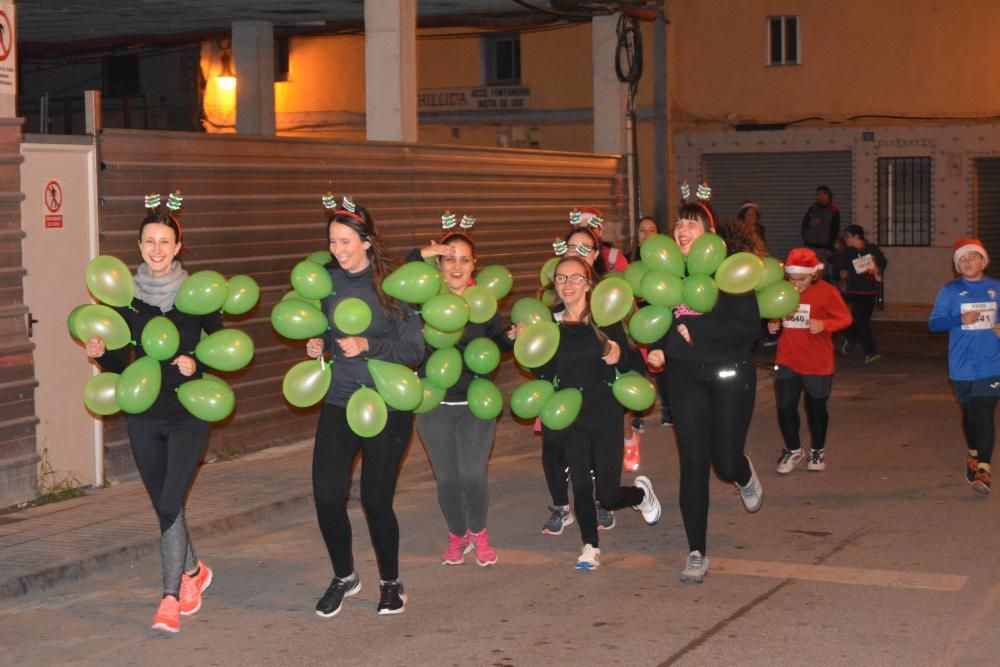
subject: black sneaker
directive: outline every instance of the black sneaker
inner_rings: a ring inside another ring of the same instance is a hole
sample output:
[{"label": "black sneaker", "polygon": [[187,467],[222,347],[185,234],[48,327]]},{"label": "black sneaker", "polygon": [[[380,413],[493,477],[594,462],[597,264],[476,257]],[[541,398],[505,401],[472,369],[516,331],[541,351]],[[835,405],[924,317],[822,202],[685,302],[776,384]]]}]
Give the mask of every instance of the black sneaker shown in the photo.
[{"label": "black sneaker", "polygon": [[632,420],[632,427],[635,432],[641,433],[645,432],[644,422],[642,418],[634,417]]},{"label": "black sneaker", "polygon": [[407,597],[404,591],[403,584],[398,580],[386,582],[380,582],[380,600],[377,609],[378,615],[390,615],[403,613],[405,610],[405,604]]},{"label": "black sneaker", "polygon": [[346,578],[334,578],[325,593],[316,604],[316,614],[325,618],[333,617],[339,613],[343,605],[344,599],[358,594],[363,587],[356,571]]},{"label": "black sneaker", "polygon": [[976,473],[978,469],[978,458],[969,456],[967,458],[966,475],[965,473],[967,484],[973,485],[976,480]]}]

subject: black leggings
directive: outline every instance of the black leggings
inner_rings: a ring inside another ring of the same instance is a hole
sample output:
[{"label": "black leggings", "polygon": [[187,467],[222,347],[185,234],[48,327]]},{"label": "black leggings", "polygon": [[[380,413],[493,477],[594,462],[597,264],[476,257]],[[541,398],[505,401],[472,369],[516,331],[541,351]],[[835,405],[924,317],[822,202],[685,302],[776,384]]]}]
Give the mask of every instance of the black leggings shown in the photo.
[{"label": "black leggings", "polygon": [[197,565],[197,559],[190,541],[184,519],[184,505],[207,442],[209,427],[208,423],[192,417],[180,417],[173,419],[157,419],[129,416],[127,422],[130,444],[140,476],[151,500],[159,522],[161,534],[161,562],[163,573],[164,594],[178,595],[183,571],[192,571]]},{"label": "black leggings", "polygon": [[[597,498],[601,505],[609,510],[638,505],[644,498],[644,492],[636,486],[620,487],[624,449],[624,413],[617,412],[599,427],[581,428],[575,425],[561,431],[543,430],[543,449],[546,442],[550,450],[563,452],[568,466],[573,489],[575,515],[580,527],[582,543],[599,547],[598,533],[592,474],[597,483]],[[566,482],[562,481],[562,493],[566,494]]]},{"label": "black leggings", "polygon": [[680,464],[680,507],[690,550],[706,554],[707,526],[709,503],[709,475],[711,466],[723,481],[747,484],[752,473],[744,453],[746,437],[753,411],[756,386],[756,372],[751,360],[725,363],[699,362],[673,358],[666,365],[667,383],[676,430]]},{"label": "black leggings", "polygon": [[351,430],[347,422],[345,408],[324,403],[317,428],[313,459],[313,489],[318,521],[336,576],[342,578],[350,576],[355,570],[352,548],[352,531],[347,509],[355,458],[360,450],[362,459],[361,498],[378,564],[381,580],[390,581],[398,578],[399,527],[393,508],[393,502],[398,473],[413,428],[413,413],[390,411],[384,431],[372,438],[361,438]]},{"label": "black leggings", "polygon": [[969,401],[960,403],[962,414],[962,424],[969,451],[976,451],[976,457],[980,462],[990,464],[994,446],[995,434],[994,416],[999,397],[973,397]]},{"label": "black leggings", "polygon": [[864,354],[869,355],[878,353],[874,338],[871,323],[877,299],[876,295],[857,295],[847,294],[846,301],[850,308],[852,316],[852,323],[845,332],[845,337],[850,344],[860,340]]},{"label": "black leggings", "polygon": [[827,408],[828,396],[816,397],[811,394],[800,375],[791,376],[774,380],[779,427],[787,450],[794,451],[801,449],[801,443],[799,435],[800,421],[798,406],[800,395],[805,394],[804,403],[807,422],[810,434],[812,449],[820,450],[824,448],[829,419]]}]

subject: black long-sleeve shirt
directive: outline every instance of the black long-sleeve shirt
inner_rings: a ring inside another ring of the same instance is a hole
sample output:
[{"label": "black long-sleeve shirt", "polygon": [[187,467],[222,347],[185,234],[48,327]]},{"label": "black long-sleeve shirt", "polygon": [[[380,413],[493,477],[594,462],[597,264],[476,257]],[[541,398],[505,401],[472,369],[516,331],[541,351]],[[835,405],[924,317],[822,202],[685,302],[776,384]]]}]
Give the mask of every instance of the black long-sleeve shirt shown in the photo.
[{"label": "black long-sleeve shirt", "polygon": [[[668,365],[671,358],[705,362],[727,362],[751,359],[753,345],[760,333],[760,315],[755,293],[735,295],[721,292],[715,307],[707,313],[701,314],[695,312],[683,304],[674,309],[674,322],[664,337],[648,346],[650,350],[664,350]],[[688,330],[692,343],[687,343],[676,329],[679,324],[684,324]]]}]

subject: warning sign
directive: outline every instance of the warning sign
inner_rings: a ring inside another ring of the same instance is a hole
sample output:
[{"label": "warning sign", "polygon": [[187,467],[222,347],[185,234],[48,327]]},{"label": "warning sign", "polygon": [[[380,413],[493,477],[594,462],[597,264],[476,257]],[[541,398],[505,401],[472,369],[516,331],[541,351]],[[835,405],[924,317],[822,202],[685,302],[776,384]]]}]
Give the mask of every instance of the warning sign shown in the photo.
[{"label": "warning sign", "polygon": [[44,224],[45,228],[63,228],[63,216],[60,214],[56,215],[44,215]]},{"label": "warning sign", "polygon": [[0,62],[4,62],[9,58],[14,41],[14,33],[12,23],[7,13],[0,7]]},{"label": "warning sign", "polygon": [[61,185],[57,180],[51,180],[45,185],[44,200],[45,206],[48,211],[52,213],[57,213],[61,209],[63,196]]},{"label": "warning sign", "polygon": [[4,97],[7,106],[13,107],[13,102],[17,87],[17,69],[15,24],[15,13],[14,4],[8,0],[2,0],[0,4],[0,97]]}]

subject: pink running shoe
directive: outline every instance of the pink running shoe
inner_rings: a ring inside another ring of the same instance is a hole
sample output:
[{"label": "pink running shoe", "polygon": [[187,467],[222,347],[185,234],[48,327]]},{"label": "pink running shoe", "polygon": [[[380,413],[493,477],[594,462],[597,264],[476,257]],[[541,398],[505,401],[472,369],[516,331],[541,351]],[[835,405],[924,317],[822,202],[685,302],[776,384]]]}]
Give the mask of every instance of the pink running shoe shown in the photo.
[{"label": "pink running shoe", "polygon": [[624,450],[623,467],[626,472],[634,472],[638,470],[640,465],[640,453],[639,449],[640,441],[640,437],[638,432],[634,432],[632,442],[625,441]]},{"label": "pink running shoe", "polygon": [[172,595],[167,595],[163,597],[151,626],[155,630],[160,630],[172,633],[177,633],[180,629],[180,611],[178,599]]},{"label": "pink running shoe", "polygon": [[468,532],[468,537],[476,551],[476,559],[479,566],[487,566],[494,565],[498,559],[496,550],[490,545],[487,531],[485,528],[479,533]]},{"label": "pink running shoe", "polygon": [[454,535],[449,532],[449,541],[448,546],[441,559],[442,565],[461,565],[464,561],[464,555],[470,552],[474,547],[469,537],[468,533],[463,536],[458,536]]},{"label": "pink running shoe", "polygon": [[195,613],[200,609],[202,602],[202,594],[211,584],[213,580],[213,571],[204,562],[198,561],[199,572],[193,576],[183,573],[180,590],[180,615],[190,615]]}]

